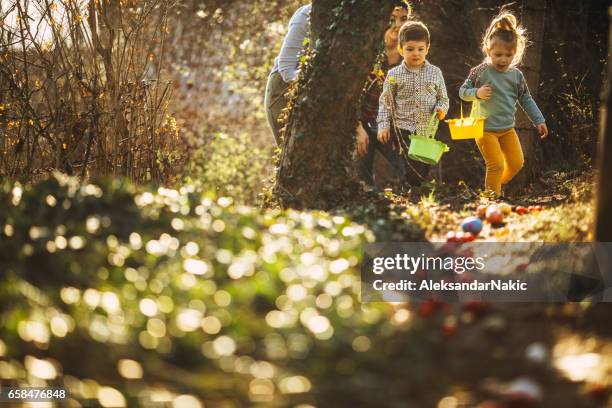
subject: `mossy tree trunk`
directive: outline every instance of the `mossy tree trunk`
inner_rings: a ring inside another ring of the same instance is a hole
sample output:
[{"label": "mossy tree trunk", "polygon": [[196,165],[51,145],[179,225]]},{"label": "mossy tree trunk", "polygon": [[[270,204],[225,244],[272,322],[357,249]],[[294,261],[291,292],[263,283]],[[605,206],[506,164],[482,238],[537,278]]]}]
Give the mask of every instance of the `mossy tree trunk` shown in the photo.
[{"label": "mossy tree trunk", "polygon": [[283,207],[326,209],[350,200],[357,186],[353,173],[351,154],[354,147],[353,136],[356,123],[359,98],[365,81],[375,59],[393,4],[392,0],[314,0],[312,13],[313,47],[314,51],[304,76],[300,81],[298,92],[287,127],[275,192]]},{"label": "mossy tree trunk", "polygon": [[[610,104],[610,81],[612,81],[612,62],[608,55],[607,78],[602,96],[603,96],[602,106],[600,112],[600,135],[598,149],[598,171],[597,194],[596,222],[595,229],[595,240],[602,242],[612,242],[612,185],[608,179],[612,173],[612,110]],[[610,25],[609,32],[609,49],[612,50],[612,25]],[[612,22],[612,6],[609,10],[610,21]]]}]

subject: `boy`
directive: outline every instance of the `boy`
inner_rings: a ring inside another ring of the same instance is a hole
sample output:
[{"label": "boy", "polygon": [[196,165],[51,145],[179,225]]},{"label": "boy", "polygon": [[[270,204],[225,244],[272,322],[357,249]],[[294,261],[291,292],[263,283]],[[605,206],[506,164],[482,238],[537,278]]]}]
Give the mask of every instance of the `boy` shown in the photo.
[{"label": "boy", "polygon": [[[379,109],[377,118],[378,128],[378,140],[382,143],[394,143],[398,140],[408,141],[410,134],[423,133],[433,112],[437,112],[438,119],[443,120],[449,108],[449,101],[441,70],[437,67],[430,64],[426,59],[430,45],[430,35],[426,26],[420,22],[408,22],[402,26],[399,32],[399,51],[403,58],[403,62],[388,72],[379,101]],[[428,167],[423,163],[411,161],[407,181],[414,185],[418,185],[424,180]],[[395,126],[391,126],[392,119]]]}]

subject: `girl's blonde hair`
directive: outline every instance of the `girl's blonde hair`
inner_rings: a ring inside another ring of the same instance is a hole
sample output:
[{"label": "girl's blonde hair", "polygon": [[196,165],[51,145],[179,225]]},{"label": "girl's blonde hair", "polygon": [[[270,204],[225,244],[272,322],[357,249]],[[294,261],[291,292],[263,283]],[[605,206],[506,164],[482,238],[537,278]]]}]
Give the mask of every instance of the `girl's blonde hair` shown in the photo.
[{"label": "girl's blonde hair", "polygon": [[491,22],[485,33],[482,43],[482,49],[488,60],[490,59],[488,55],[495,42],[500,41],[511,45],[515,49],[515,54],[512,63],[512,67],[520,64],[525,50],[527,41],[524,28],[518,25],[516,17],[511,13],[507,11],[501,11]]}]

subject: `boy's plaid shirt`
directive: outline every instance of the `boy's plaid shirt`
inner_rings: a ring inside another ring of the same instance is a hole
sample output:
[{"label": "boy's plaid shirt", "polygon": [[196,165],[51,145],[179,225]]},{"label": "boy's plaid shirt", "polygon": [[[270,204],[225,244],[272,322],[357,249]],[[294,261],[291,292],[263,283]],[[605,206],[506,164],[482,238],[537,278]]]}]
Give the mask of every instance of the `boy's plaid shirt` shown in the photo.
[{"label": "boy's plaid shirt", "polygon": [[442,73],[439,68],[426,61],[422,67],[415,69],[408,69],[403,63],[396,67],[389,70],[383,86],[383,91],[380,97],[377,121],[379,129],[390,128],[393,115],[395,125],[401,129],[408,130],[415,133],[424,133],[430,118],[436,108],[440,108],[446,113],[449,107],[449,101]]}]

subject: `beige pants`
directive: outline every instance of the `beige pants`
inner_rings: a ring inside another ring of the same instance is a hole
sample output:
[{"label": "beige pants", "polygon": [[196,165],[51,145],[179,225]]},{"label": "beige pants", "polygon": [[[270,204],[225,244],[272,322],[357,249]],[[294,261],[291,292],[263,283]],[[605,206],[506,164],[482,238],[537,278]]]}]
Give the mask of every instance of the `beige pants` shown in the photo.
[{"label": "beige pants", "polygon": [[287,103],[287,100],[284,95],[289,85],[288,83],[284,82],[281,75],[277,72],[274,72],[269,75],[266,87],[265,94],[264,105],[268,122],[270,126],[277,145],[280,145],[280,138],[279,133],[283,125],[278,122],[282,109],[286,107]]}]

